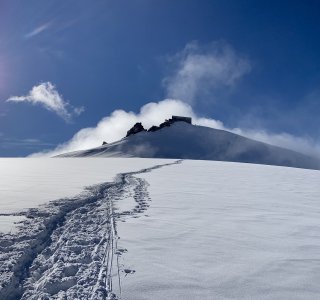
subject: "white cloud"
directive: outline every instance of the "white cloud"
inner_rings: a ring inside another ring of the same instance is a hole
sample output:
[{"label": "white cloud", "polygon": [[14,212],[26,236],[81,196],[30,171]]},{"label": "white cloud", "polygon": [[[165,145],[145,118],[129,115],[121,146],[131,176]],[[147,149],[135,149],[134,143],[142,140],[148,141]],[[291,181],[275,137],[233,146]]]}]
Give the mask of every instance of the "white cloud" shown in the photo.
[{"label": "white cloud", "polygon": [[[163,80],[167,93],[167,99],[156,103],[148,103],[141,108],[139,113],[129,112],[122,110],[117,110],[104,118],[94,127],[86,128],[79,131],[68,141],[47,152],[36,153],[32,156],[52,156],[67,152],[93,148],[101,145],[103,141],[114,142],[124,137],[127,131],[137,122],[142,122],[145,128],[157,125],[174,115],[192,116],[194,124],[230,131],[256,140],[283,147],[314,156],[320,157],[320,144],[310,138],[298,137],[285,133],[272,133],[262,130],[252,130],[237,128],[226,128],[221,121],[199,116],[195,113],[192,107],[201,98],[206,98],[210,101],[215,101],[221,96],[221,92],[232,89],[239,79],[251,70],[250,62],[245,58],[240,56],[228,45],[221,43],[213,43],[207,47],[200,47],[196,42],[187,44],[186,48],[170,60],[175,66],[173,72]],[[66,116],[66,111],[62,104],[61,114]]]},{"label": "white cloud", "polygon": [[13,96],[6,100],[12,102],[28,102],[35,105],[37,104],[41,105],[48,110],[54,112],[66,121],[70,121],[73,115],[80,115],[84,110],[83,106],[77,108],[73,107],[67,102],[63,99],[62,95],[59,94],[54,85],[50,82],[44,82],[32,88],[27,95],[23,96]]},{"label": "white cloud", "polygon": [[41,147],[52,147],[55,145],[54,144],[46,142],[44,142],[38,139],[30,138],[22,139],[12,138],[8,138],[4,137],[3,139],[2,137],[0,148],[7,149],[13,148],[13,147],[17,148],[17,147],[33,149],[38,149]]},{"label": "white cloud", "polygon": [[33,156],[52,156],[71,151],[81,150],[99,146],[105,141],[109,143],[123,138],[126,134],[127,130],[131,128],[136,122],[142,122],[145,128],[149,128],[153,125],[157,125],[173,115],[178,115],[189,116],[193,118],[193,123],[199,125],[226,130],[246,136],[254,139],[294,150],[315,156],[320,157],[320,145],[311,140],[300,137],[295,137],[286,133],[277,134],[269,133],[265,131],[243,130],[238,128],[234,129],[226,128],[221,121],[198,116],[189,105],[179,100],[168,99],[155,103],[149,103],[143,106],[138,114],[121,110],[114,111],[111,115],[104,118],[94,127],[89,128],[85,128],[76,133],[70,140],[50,151],[33,154]]},{"label": "white cloud", "polygon": [[251,68],[250,63],[246,58],[239,56],[229,45],[222,43],[213,43],[206,47],[200,47],[198,43],[194,42],[187,44],[184,50],[177,54],[171,59],[171,63],[175,65],[173,73],[164,79],[163,83],[167,91],[167,98],[180,99],[185,102],[192,104],[199,100],[203,95],[209,101],[215,101],[215,98],[222,88],[226,87],[230,88],[245,74],[249,72]]},{"label": "white cloud", "polygon": [[28,39],[37,35],[46,30],[51,26],[51,22],[46,22],[48,23],[45,23],[35,28],[31,31],[23,36],[27,39]]},{"label": "white cloud", "polygon": [[123,110],[116,110],[111,115],[104,118],[94,127],[85,128],[76,133],[68,142],[60,145],[55,149],[46,153],[40,153],[40,155],[53,156],[64,152],[87,149],[101,145],[103,141],[111,142],[116,141],[124,137],[129,129],[137,122],[142,122],[145,127],[148,128],[155,124],[159,124],[167,118],[170,118],[172,114],[180,114],[189,116],[193,116],[192,108],[188,105],[180,101],[172,100],[165,100],[158,103],[149,103],[143,106],[138,114],[131,112],[127,112]]}]

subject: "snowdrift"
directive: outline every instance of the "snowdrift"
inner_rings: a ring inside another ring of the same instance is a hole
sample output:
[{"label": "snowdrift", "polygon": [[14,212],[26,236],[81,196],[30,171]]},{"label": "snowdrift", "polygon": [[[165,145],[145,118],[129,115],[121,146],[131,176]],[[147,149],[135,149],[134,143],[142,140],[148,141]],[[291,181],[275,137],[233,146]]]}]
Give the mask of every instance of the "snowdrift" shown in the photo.
[{"label": "snowdrift", "polygon": [[209,160],[239,162],[293,167],[311,169],[320,169],[320,161],[302,154],[286,149],[249,139],[244,137],[227,131],[192,125],[182,122],[178,122],[170,126],[155,132],[143,132],[124,138],[119,141],[88,150],[71,152],[56,157],[131,157],[154,158],[191,159],[198,160]]}]

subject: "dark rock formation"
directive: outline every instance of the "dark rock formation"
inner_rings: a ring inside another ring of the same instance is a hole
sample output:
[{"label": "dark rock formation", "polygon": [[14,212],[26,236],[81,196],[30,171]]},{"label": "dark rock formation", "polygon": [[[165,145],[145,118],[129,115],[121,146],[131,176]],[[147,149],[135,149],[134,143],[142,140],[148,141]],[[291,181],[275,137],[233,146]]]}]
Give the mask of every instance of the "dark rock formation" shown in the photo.
[{"label": "dark rock formation", "polygon": [[158,126],[154,126],[154,125],[148,129],[148,132],[154,132],[160,129]]},{"label": "dark rock formation", "polygon": [[109,144],[108,143],[104,141],[103,140],[102,146]]},{"label": "dark rock formation", "polygon": [[[192,120],[190,117],[176,116],[172,116],[172,118],[166,120],[158,126],[155,126],[155,125],[151,127],[147,130],[149,132],[154,132],[159,130],[165,127],[168,127],[172,125],[173,123],[178,122],[185,122],[191,124],[192,124]],[[136,123],[127,133],[126,137],[131,136],[129,135],[135,134],[142,131],[146,131],[142,125],[140,122],[138,123]]]},{"label": "dark rock formation", "polygon": [[168,127],[172,124],[174,123],[172,119],[166,119],[164,122],[159,125],[159,129],[166,127]]},{"label": "dark rock formation", "polygon": [[172,118],[171,119],[167,119],[162,123],[158,126],[153,126],[147,131],[150,132],[154,132],[161,129],[165,127],[168,127],[172,125],[173,123],[178,122],[185,122],[191,124],[192,124],[192,119],[189,117],[176,116],[172,116]]},{"label": "dark rock formation", "polygon": [[127,131],[127,133],[126,137],[130,136],[131,135],[136,134],[143,131],[146,131],[141,123],[142,122],[137,122],[131,129]]}]

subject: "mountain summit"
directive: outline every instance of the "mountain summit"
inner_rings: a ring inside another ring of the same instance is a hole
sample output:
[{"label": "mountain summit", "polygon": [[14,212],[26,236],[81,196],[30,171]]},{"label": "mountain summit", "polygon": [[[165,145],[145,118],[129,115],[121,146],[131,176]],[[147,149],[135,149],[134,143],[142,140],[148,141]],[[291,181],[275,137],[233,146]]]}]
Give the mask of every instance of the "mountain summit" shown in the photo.
[{"label": "mountain summit", "polygon": [[179,120],[173,121],[172,119],[164,121],[165,126],[160,126],[148,131],[143,129],[139,124],[140,131],[132,130],[128,136],[118,141],[95,148],[58,155],[57,157],[132,157],[155,158],[171,158],[224,161],[274,165],[310,169],[320,169],[320,161],[316,159],[294,151],[260,142],[226,131],[201,126],[193,125],[188,122]]}]

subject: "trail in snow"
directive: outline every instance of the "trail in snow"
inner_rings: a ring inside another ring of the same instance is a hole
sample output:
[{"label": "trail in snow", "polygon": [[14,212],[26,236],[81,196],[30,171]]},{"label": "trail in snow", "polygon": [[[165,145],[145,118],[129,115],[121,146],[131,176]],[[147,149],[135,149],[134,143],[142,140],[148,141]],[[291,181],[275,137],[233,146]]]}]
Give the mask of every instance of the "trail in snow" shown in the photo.
[{"label": "trail in snow", "polygon": [[[114,183],[107,183],[92,187],[80,198],[66,199],[53,202],[45,207],[30,210],[26,213],[27,221],[23,222],[18,234],[0,234],[0,299],[121,299],[122,281],[124,277],[135,272],[121,263],[121,257],[128,249],[118,248],[117,220],[125,221],[127,217],[138,217],[146,211],[149,205],[150,198],[147,189],[148,183],[143,179],[135,177],[134,175],[145,173],[162,167],[179,163],[180,161],[156,166],[136,172],[125,173],[118,175]],[[129,209],[117,210],[114,203],[129,202],[135,203]]]}]

